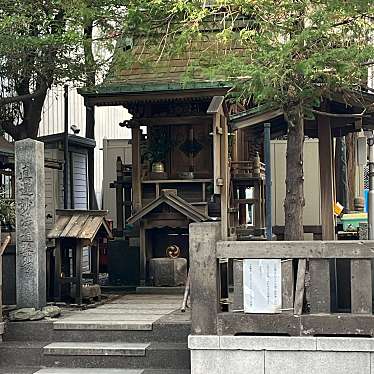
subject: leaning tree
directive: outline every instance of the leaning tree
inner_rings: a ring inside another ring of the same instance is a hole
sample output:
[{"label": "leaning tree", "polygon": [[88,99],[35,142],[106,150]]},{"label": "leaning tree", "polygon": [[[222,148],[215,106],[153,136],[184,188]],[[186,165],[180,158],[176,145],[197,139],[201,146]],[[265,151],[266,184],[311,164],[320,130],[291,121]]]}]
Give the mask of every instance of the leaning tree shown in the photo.
[{"label": "leaning tree", "polygon": [[115,46],[115,41],[119,35],[125,12],[121,1],[117,0],[37,0],[33,1],[13,0],[0,0],[0,129],[16,140],[28,137],[37,138],[44,102],[49,88],[53,85],[75,82],[79,85],[94,85],[97,75],[108,66]]},{"label": "leaning tree", "polygon": [[[133,0],[128,2],[129,17],[137,21],[129,23],[126,29],[129,35],[141,34],[145,50],[153,49],[154,53],[169,55],[185,53],[192,57],[187,80],[194,76],[230,82],[234,89],[230,92],[239,100],[250,100],[257,105],[265,104],[271,107],[282,108],[288,125],[287,144],[285,215],[285,240],[303,240],[304,177],[303,171],[304,119],[313,117],[313,108],[320,107],[321,99],[335,92],[347,92],[364,88],[367,83],[368,66],[373,63],[374,49],[370,42],[374,23],[372,0],[268,0],[166,1],[149,1]],[[204,50],[198,47],[204,42]]]}]

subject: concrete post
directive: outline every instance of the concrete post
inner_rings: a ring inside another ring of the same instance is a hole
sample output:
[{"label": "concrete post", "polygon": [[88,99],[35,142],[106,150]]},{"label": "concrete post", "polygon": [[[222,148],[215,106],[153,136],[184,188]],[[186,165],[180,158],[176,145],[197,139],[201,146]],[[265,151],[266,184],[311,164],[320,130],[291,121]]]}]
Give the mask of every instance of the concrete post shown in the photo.
[{"label": "concrete post", "polygon": [[189,233],[190,274],[191,315],[192,329],[192,334],[199,335],[213,335],[217,333],[217,314],[219,305],[218,294],[218,281],[216,251],[216,242],[221,239],[221,226],[219,222],[209,222],[207,223],[194,223],[190,224]]},{"label": "concrete post", "polygon": [[29,139],[15,142],[15,167],[16,189],[16,283],[17,305],[19,308],[26,307],[42,308],[46,303],[46,260],[45,203],[44,148],[44,143]]}]

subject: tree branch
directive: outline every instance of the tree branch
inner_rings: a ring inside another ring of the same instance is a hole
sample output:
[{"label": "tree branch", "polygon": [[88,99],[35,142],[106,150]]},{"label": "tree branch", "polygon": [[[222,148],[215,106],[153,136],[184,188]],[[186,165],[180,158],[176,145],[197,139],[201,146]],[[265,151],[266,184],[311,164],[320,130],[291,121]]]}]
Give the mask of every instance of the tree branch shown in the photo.
[{"label": "tree branch", "polygon": [[42,95],[45,89],[45,85],[44,84],[38,89],[32,93],[21,95],[9,97],[0,98],[0,105],[12,104],[12,103],[28,101],[38,97]]}]

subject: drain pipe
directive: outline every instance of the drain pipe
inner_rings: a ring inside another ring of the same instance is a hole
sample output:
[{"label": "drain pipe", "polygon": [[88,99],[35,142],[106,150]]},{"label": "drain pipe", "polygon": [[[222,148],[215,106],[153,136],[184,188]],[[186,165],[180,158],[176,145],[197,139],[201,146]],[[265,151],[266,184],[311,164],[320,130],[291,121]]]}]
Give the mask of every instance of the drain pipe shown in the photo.
[{"label": "drain pipe", "polygon": [[270,143],[271,135],[270,131],[271,129],[271,123],[264,123],[264,151],[265,173],[265,203],[266,231],[266,236],[267,240],[272,240],[272,185],[271,164],[271,147]]},{"label": "drain pipe", "polygon": [[63,178],[64,200],[64,209],[68,209],[68,165],[69,159],[68,138],[68,130],[69,132],[68,123],[68,99],[69,101],[68,92],[68,85],[65,85],[64,88],[64,161]]},{"label": "drain pipe", "polygon": [[369,160],[368,164],[369,168],[369,182],[368,203],[368,240],[374,240],[374,138],[372,134],[367,140],[369,151]]}]

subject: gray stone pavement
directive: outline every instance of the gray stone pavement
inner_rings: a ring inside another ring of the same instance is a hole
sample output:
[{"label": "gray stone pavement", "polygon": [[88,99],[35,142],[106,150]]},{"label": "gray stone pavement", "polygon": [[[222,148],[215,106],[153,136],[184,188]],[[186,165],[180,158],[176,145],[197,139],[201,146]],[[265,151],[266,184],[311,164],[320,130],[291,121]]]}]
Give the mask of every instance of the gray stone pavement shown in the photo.
[{"label": "gray stone pavement", "polygon": [[182,301],[182,295],[153,295],[134,294],[123,296],[115,299],[94,309],[89,309],[81,311],[73,311],[65,315],[54,322],[54,329],[74,330],[152,330],[153,323],[163,319],[168,316],[172,316],[174,312],[180,309]]}]

